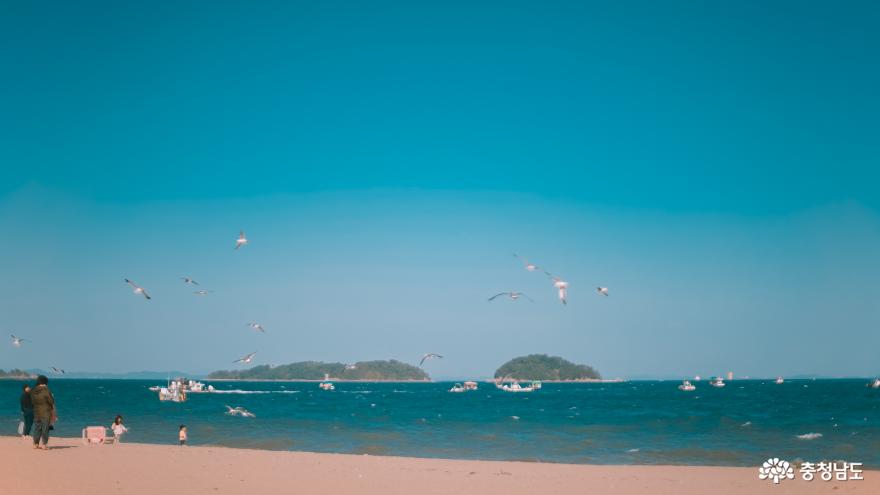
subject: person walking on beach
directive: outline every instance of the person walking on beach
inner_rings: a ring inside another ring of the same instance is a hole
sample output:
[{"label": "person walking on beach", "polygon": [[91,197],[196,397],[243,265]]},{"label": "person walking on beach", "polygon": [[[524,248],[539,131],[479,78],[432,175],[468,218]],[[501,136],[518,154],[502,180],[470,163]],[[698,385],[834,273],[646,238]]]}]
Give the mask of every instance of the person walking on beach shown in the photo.
[{"label": "person walking on beach", "polygon": [[22,415],[23,427],[21,432],[22,439],[30,436],[34,420],[34,412],[33,405],[30,394],[31,388],[29,384],[23,384],[23,391],[20,397],[20,406]]},{"label": "person walking on beach", "polygon": [[186,445],[187,439],[187,429],[186,425],[180,425],[179,430],[179,445],[182,446]]},{"label": "person walking on beach", "polygon": [[51,426],[57,418],[56,411],[56,407],[54,397],[48,387],[48,378],[43,375],[38,376],[36,386],[30,391],[30,395],[33,407],[34,414],[33,435],[33,449],[41,448],[48,451],[49,430]]},{"label": "person walking on beach", "polygon": [[121,415],[117,415],[111,427],[114,435],[114,446],[120,443],[122,435],[129,430],[123,425],[123,419]]}]

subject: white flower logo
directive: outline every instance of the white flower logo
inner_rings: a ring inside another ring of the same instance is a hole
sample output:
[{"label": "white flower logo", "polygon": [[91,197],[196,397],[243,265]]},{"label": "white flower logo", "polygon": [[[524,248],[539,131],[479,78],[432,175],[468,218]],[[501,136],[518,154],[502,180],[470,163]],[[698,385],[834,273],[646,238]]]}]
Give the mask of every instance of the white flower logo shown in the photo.
[{"label": "white flower logo", "polygon": [[769,458],[759,469],[759,479],[772,479],[774,484],[778,484],[780,480],[789,479],[794,479],[794,471],[789,462],[778,458]]}]

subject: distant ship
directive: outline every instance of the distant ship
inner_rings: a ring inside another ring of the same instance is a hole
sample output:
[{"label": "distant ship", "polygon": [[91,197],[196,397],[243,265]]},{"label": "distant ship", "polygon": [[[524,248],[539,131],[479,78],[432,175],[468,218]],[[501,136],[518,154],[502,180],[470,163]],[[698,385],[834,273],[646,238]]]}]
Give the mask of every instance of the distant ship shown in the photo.
[{"label": "distant ship", "polygon": [[686,380],[684,380],[678,387],[679,390],[686,391],[692,391],[696,390],[696,387],[690,381]]},{"label": "distant ship", "polygon": [[714,387],[720,388],[725,386],[726,385],[721,377],[714,377],[710,380],[710,384]]},{"label": "distant ship", "polygon": [[775,383],[778,384],[783,384],[784,382],[784,381],[783,377],[780,376],[776,378]]}]

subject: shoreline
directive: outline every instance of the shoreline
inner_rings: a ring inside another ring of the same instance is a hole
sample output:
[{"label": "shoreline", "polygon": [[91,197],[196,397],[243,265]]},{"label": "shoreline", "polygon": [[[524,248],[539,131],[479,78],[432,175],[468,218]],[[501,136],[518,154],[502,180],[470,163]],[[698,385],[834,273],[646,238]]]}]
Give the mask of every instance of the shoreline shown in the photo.
[{"label": "shoreline", "polygon": [[208,446],[180,446],[131,443],[86,446],[77,438],[51,438],[49,451],[33,450],[29,440],[16,437],[0,437],[0,472],[5,493],[12,495],[42,493],[106,495],[112,494],[197,493],[249,494],[278,491],[278,487],[287,487],[283,492],[327,494],[354,493],[373,495],[412,494],[416,486],[421,494],[501,494],[508,495],[608,493],[635,495],[650,492],[654,495],[822,493],[838,490],[849,493],[880,493],[880,471],[865,470],[861,481],[806,482],[797,477],[779,484],[757,479],[757,467],[667,466],[641,465],[581,465],[512,461],[480,461],[261,450]]}]

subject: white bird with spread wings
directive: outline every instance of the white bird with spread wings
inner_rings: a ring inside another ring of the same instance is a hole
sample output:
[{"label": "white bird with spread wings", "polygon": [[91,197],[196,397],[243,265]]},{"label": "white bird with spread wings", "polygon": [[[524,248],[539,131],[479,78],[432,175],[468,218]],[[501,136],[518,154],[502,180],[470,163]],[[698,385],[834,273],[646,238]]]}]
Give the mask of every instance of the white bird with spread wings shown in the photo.
[{"label": "white bird with spread wings", "polygon": [[29,340],[22,338],[20,338],[14,335],[11,335],[12,343],[13,346],[17,347],[21,347],[22,343],[26,342],[30,342]]},{"label": "white bird with spread wings", "polygon": [[492,301],[497,298],[501,296],[508,296],[512,300],[517,300],[521,297],[524,297],[530,301],[534,303],[534,300],[524,293],[520,292],[512,291],[502,292],[495,295],[488,299],[488,301]]},{"label": "white bird with spread wings", "polygon": [[232,416],[239,416],[243,417],[252,418],[256,417],[255,414],[240,406],[234,408],[226,404],[227,411],[225,414]]},{"label": "white bird with spread wings", "polygon": [[254,357],[256,353],[256,352],[252,352],[241,358],[234,361],[232,362],[234,363],[250,364]]},{"label": "white bird with spread wings", "polygon": [[426,360],[437,358],[441,359],[444,357],[443,356],[433,353],[427,353],[422,356],[422,357],[419,364],[420,368]]},{"label": "white bird with spread wings", "polygon": [[567,291],[570,284],[559,277],[553,275],[545,271],[545,274],[552,279],[554,287],[558,290],[558,296],[560,300],[564,305],[567,304]]},{"label": "white bird with spread wings", "polygon": [[235,249],[237,250],[241,247],[245,245],[249,242],[243,230],[241,230],[240,233],[239,237],[236,241]]},{"label": "white bird with spread wings", "polygon": [[541,268],[536,265],[532,263],[531,263],[526,259],[514,253],[513,256],[522,261],[526,270],[530,272],[533,272],[540,269]]},{"label": "white bird with spread wings", "polygon": [[133,290],[133,293],[138,294],[144,296],[146,300],[150,300],[151,298],[144,288],[138,285],[130,279],[124,278],[125,282],[131,286]]}]

